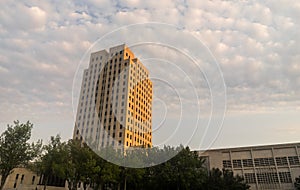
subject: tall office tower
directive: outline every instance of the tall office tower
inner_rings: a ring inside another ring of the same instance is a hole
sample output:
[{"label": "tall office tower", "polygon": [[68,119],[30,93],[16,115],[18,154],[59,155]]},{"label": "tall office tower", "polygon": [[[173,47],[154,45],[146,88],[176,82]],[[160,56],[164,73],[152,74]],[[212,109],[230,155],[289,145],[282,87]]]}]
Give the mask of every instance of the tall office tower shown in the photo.
[{"label": "tall office tower", "polygon": [[142,147],[152,147],[152,83],[149,77],[149,72],[140,61],[136,58],[131,50],[123,44],[109,49],[109,52],[102,50],[91,54],[89,68],[84,70],[78,107],[73,137],[75,139],[80,139],[91,144],[94,148],[99,149],[110,146],[115,148]]}]

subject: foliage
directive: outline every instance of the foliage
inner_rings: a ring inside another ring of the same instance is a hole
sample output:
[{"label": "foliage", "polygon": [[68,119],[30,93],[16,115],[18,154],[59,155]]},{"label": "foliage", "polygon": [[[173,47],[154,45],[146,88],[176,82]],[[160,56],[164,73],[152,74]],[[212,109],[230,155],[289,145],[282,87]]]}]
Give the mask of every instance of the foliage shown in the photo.
[{"label": "foliage", "polygon": [[13,125],[8,125],[6,131],[3,132],[0,137],[0,175],[2,176],[0,185],[0,189],[2,190],[7,177],[11,173],[14,168],[22,166],[27,166],[31,160],[33,160],[40,152],[42,145],[41,140],[36,143],[29,143],[31,135],[31,131],[34,125],[28,121],[25,123],[21,123],[15,120]]},{"label": "foliage", "polygon": [[204,161],[194,152],[190,151],[188,147],[183,149],[177,155],[168,161],[162,164],[153,167],[147,168],[147,172],[148,182],[147,188],[150,189],[153,187],[156,189],[199,189],[201,186],[206,173],[206,170],[202,166]]},{"label": "foliage", "polygon": [[94,152],[88,147],[84,144],[77,140],[69,140],[68,144],[70,147],[71,162],[71,166],[69,169],[68,175],[66,177],[70,185],[72,186],[68,188],[71,189],[76,189],[76,187],[79,182],[83,182],[85,188],[91,181],[93,176],[98,172],[99,172],[100,168],[97,164],[97,161]]},{"label": "foliage", "polygon": [[296,178],[295,181],[294,185],[297,190],[300,190],[300,176]]},{"label": "foliage", "polygon": [[55,137],[51,137],[51,140],[49,144],[44,146],[44,153],[41,157],[41,159],[37,162],[36,167],[38,172],[44,175],[44,189],[46,189],[47,183],[49,177],[54,176],[67,180],[69,189],[76,189],[77,183],[82,182],[85,187],[91,182],[92,178],[99,170],[99,166],[97,166],[96,158],[94,153],[86,146],[79,141],[75,140],[70,140],[67,142],[61,142],[61,139],[59,135]]},{"label": "foliage", "polygon": [[45,189],[48,184],[48,181],[50,177],[54,175],[61,178],[65,178],[67,174],[68,168],[70,168],[69,163],[69,148],[65,142],[61,142],[61,139],[59,135],[55,137],[51,136],[51,138],[49,144],[43,146],[43,151],[44,149],[43,155],[41,155],[40,159],[35,162],[35,166],[34,170],[43,175],[44,190]]},{"label": "foliage", "polygon": [[[69,147],[62,150],[60,158],[64,158],[57,163],[59,169],[55,169],[56,165],[52,166],[52,171],[54,175],[62,177],[68,180],[69,184],[69,189],[75,189],[77,184],[80,182],[84,184],[84,190],[89,184],[94,190],[111,189],[140,189],[144,190],[157,189],[209,189],[235,189],[242,190],[250,188],[240,176],[233,176],[232,171],[224,170],[214,169],[209,172],[203,166],[204,161],[198,156],[196,152],[190,151],[189,147],[179,147],[175,148],[169,147],[149,149],[145,149],[129,150],[124,152],[107,147],[96,154],[90,148],[76,140],[70,140],[65,146]],[[145,162],[148,164],[152,162],[154,163],[153,158],[158,159],[165,155],[166,158],[176,153],[179,153],[171,159],[159,165],[144,168]],[[115,165],[102,158],[97,154],[103,155],[111,161],[124,163],[124,165],[136,166],[138,168],[131,168]],[[60,147],[64,143],[55,143],[58,141],[53,138],[52,144],[48,146],[48,150]],[[47,154],[52,154],[51,158],[55,158],[59,155],[58,151],[48,151]],[[69,153],[62,153],[66,151]],[[148,154],[149,159],[146,158]]]},{"label": "foliage", "polygon": [[220,169],[213,168],[209,173],[208,178],[207,178],[205,183],[204,186],[205,189],[217,190],[221,189],[228,190],[245,190],[250,188],[250,186],[249,185],[245,183],[243,178],[237,175],[238,176],[234,176],[232,171],[226,170],[221,171]]},{"label": "foliage", "polygon": [[93,183],[95,187],[94,188],[95,190],[99,189],[103,189],[105,184],[109,184],[111,186],[116,186],[120,185],[119,180],[120,182],[120,174],[121,170],[120,167],[111,163],[99,156],[95,154],[94,155],[95,159],[99,170],[92,176],[92,183]]},{"label": "foliage", "polygon": [[[17,120],[14,126],[8,126],[7,130],[1,135],[0,142],[0,171],[5,180],[0,182],[3,185],[7,176],[11,173],[12,169],[21,165],[27,165],[29,161],[35,158],[34,170],[39,174],[43,176],[44,190],[46,188],[49,177],[54,176],[68,181],[68,185],[70,190],[76,189],[78,184],[82,183],[85,190],[88,186],[92,186],[94,190],[101,189],[140,189],[144,190],[157,189],[192,189],[233,189],[242,190],[249,189],[249,185],[245,183],[242,177],[233,175],[231,171],[225,170],[213,169],[210,171],[203,167],[204,160],[199,157],[197,153],[192,151],[187,147],[180,146],[175,148],[166,146],[162,149],[156,148],[146,148],[122,150],[109,147],[103,148],[95,153],[86,144],[76,140],[70,140],[66,142],[61,142],[61,136],[51,137],[49,144],[43,146],[40,142],[36,144],[26,142],[30,139],[32,123],[20,124]],[[300,180],[298,177],[295,186],[299,189]],[[120,163],[121,167],[111,163]],[[156,165],[158,159],[162,164]],[[151,167],[144,167],[154,165]]]}]

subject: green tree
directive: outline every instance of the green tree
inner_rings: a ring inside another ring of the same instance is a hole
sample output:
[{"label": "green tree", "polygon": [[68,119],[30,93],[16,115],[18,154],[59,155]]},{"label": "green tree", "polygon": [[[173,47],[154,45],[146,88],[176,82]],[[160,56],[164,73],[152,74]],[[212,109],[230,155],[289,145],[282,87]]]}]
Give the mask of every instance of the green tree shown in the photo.
[{"label": "green tree", "polygon": [[77,186],[80,181],[84,184],[84,189],[86,189],[86,186],[91,183],[92,178],[98,171],[99,173],[100,168],[97,164],[97,160],[96,159],[95,154],[86,144],[82,144],[81,141],[77,140],[69,140],[68,144],[70,147],[70,153],[71,157],[70,161],[71,165],[66,173],[67,173],[66,179],[68,180],[69,185],[69,189],[76,189]]},{"label": "green tree", "polygon": [[120,167],[107,161],[99,156],[95,154],[98,168],[99,166],[99,171],[95,173],[96,174],[92,176],[92,181],[95,185],[94,189],[96,190],[100,189],[101,190],[103,189],[105,184],[116,185],[120,185],[119,180],[120,182]]},{"label": "green tree", "polygon": [[296,178],[295,181],[294,185],[297,190],[300,190],[300,176]]},{"label": "green tree", "polygon": [[36,165],[37,171],[44,175],[44,188],[45,190],[50,176],[55,176],[68,181],[68,188],[71,190],[76,189],[79,182],[82,182],[84,186],[84,189],[86,189],[87,185],[90,184],[93,177],[99,170],[99,166],[97,166],[96,158],[94,152],[88,147],[84,144],[77,140],[70,140],[67,142],[61,142],[61,139],[59,135],[55,137],[51,137],[51,140],[49,144],[44,146],[44,153],[39,160]]},{"label": "green tree", "polygon": [[172,153],[177,150],[181,150],[177,155],[168,161],[159,165],[153,167],[147,168],[145,177],[148,183],[146,188],[149,189],[201,189],[203,183],[205,179],[206,171],[203,167],[203,161],[196,153],[191,151],[188,147],[184,148],[182,147],[178,147],[175,149],[170,149],[170,147],[164,147],[165,152],[164,154],[168,155],[168,152]]},{"label": "green tree", "polygon": [[[128,149],[124,158],[125,167],[122,167],[121,168],[121,175],[120,175],[124,190],[129,189],[134,189],[132,190],[138,189],[142,189],[144,182],[143,178],[145,173],[145,169],[143,167],[145,163],[145,152],[149,149],[143,149],[137,148],[139,149],[134,149],[132,150]],[[127,166],[132,166],[130,167],[126,167]]]},{"label": "green tree", "polygon": [[58,134],[56,137],[51,136],[50,143],[44,146],[43,148],[44,152],[40,159],[35,162],[35,171],[43,175],[44,190],[45,190],[48,184],[49,177],[54,176],[61,177],[59,178],[65,179],[67,175],[67,173],[70,167],[70,153],[68,145],[64,142],[61,142],[61,138]]},{"label": "green tree", "polygon": [[144,182],[145,184],[144,177],[145,169],[143,168],[135,168],[121,167],[121,172],[120,174],[121,180],[123,184],[123,188],[124,190],[128,189],[133,190],[142,189],[143,185]]},{"label": "green tree", "polygon": [[2,176],[0,184],[0,189],[2,190],[4,186],[7,176],[12,172],[14,168],[21,166],[27,166],[31,160],[33,160],[40,152],[42,145],[41,140],[36,143],[29,143],[31,135],[31,131],[34,125],[28,121],[25,123],[21,123],[15,120],[13,125],[7,125],[7,129],[1,134],[0,139],[0,175]]},{"label": "green tree", "polygon": [[204,161],[200,158],[196,152],[194,152],[190,151],[189,147],[187,147],[178,152],[180,153],[170,160],[171,164],[173,167],[173,171],[175,171],[176,187],[178,189],[199,189],[199,187],[203,184],[206,172],[203,166]]},{"label": "green tree", "polygon": [[204,184],[205,189],[218,190],[222,189],[223,190],[245,190],[250,188],[250,186],[246,183],[242,177],[237,175],[235,176],[234,176],[232,171],[226,170],[221,171],[220,169],[213,168],[209,173],[208,177],[207,177],[205,185]]}]

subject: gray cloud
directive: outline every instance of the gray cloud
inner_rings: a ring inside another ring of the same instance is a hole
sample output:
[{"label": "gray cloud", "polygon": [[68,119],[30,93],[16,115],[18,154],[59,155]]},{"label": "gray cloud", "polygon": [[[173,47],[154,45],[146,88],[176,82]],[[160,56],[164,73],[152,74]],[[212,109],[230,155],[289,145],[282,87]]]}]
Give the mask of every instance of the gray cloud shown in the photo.
[{"label": "gray cloud", "polygon": [[[0,87],[1,91],[0,98],[0,123],[9,123],[18,117],[27,118],[52,115],[54,120],[60,118],[62,114],[72,121],[72,86],[73,78],[81,58],[86,50],[98,39],[105,34],[125,25],[146,22],[161,22],[177,25],[179,32],[185,32],[196,37],[207,46],[219,64],[222,71],[227,88],[227,107],[229,112],[248,111],[267,112],[277,110],[289,110],[298,109],[300,92],[300,68],[299,64],[300,56],[300,20],[300,4],[294,1],[276,2],[272,1],[260,2],[198,1],[161,1],[158,7],[157,2],[136,0],[128,1],[91,0],[87,1],[64,1],[38,2],[29,0],[25,1],[14,1],[2,0],[0,4],[2,8],[0,15]],[[137,54],[142,59],[150,56],[165,59],[172,57],[179,61],[171,60],[174,64],[187,63],[188,67],[181,66],[195,84],[197,93],[201,95],[199,100],[201,107],[210,106],[211,102],[207,81],[200,71],[209,71],[210,65],[203,60],[199,60],[201,64],[199,73],[189,62],[172,51],[164,51],[160,48],[139,52],[137,47]],[[176,75],[164,75],[170,80],[175,82],[178,89],[182,94],[182,98],[192,106],[194,96],[185,87],[188,81],[183,74],[175,70]],[[166,35],[167,30],[160,30],[161,33],[150,33],[145,29],[130,35],[131,30],[123,33],[130,38],[135,38],[142,42],[146,37],[153,38]],[[181,45],[187,43],[183,38],[173,38],[174,44]],[[177,101],[176,97],[167,99],[171,106]],[[198,54],[204,57],[209,51],[204,48]],[[172,69],[162,67],[160,71]],[[165,97],[173,94],[166,92]],[[169,34],[170,39],[176,35]],[[193,42],[189,47],[193,50]],[[159,73],[156,67],[153,71]]]}]

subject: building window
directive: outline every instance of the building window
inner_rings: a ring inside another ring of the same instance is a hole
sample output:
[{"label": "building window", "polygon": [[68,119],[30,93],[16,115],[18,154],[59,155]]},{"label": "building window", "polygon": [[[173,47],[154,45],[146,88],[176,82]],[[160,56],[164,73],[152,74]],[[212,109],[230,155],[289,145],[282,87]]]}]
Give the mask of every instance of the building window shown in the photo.
[{"label": "building window", "polygon": [[253,167],[253,160],[251,159],[244,159],[242,160],[243,166],[244,167]]},{"label": "building window", "polygon": [[242,166],[242,164],[241,160],[233,160],[233,167],[236,168],[241,168]]},{"label": "building window", "polygon": [[33,176],[32,179],[32,185],[34,185],[35,180],[35,176]]},{"label": "building window", "polygon": [[232,166],[231,161],[229,160],[223,160],[223,167],[226,168],[231,168]]},{"label": "building window", "polygon": [[255,158],[254,160],[255,166],[274,166],[275,164],[274,159],[272,158]]},{"label": "building window", "polygon": [[257,175],[257,179],[259,184],[272,184],[279,183],[278,177],[276,172],[270,172],[268,173],[258,173]]},{"label": "building window", "polygon": [[24,175],[21,176],[21,180],[20,184],[22,184],[24,179]]},{"label": "building window", "polygon": [[279,167],[280,166],[288,165],[287,158],[285,157],[276,157],[276,163]]},{"label": "building window", "polygon": [[292,183],[292,180],[290,172],[279,172],[280,182],[283,183]]},{"label": "building window", "polygon": [[288,157],[288,158],[290,165],[299,165],[300,164],[299,161],[299,157],[297,156],[292,156]]}]

